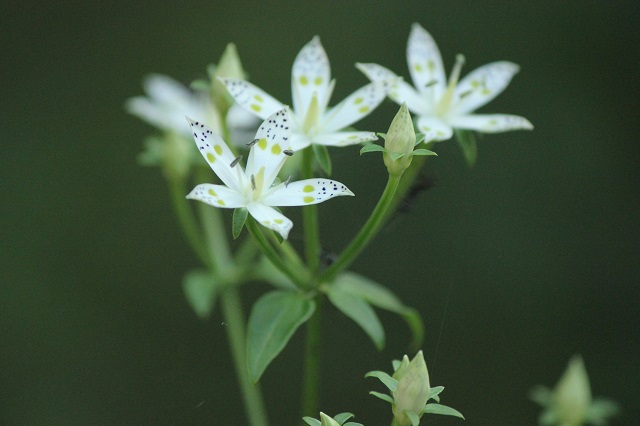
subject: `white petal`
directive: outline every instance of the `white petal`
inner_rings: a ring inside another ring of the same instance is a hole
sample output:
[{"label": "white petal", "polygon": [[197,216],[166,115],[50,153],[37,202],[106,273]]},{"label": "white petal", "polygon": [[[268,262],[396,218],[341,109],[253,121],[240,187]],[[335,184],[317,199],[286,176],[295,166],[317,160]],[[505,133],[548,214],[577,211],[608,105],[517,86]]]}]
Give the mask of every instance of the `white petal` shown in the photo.
[{"label": "white petal", "polygon": [[495,133],[522,129],[529,130],[533,129],[533,125],[525,118],[520,116],[504,114],[471,114],[469,115],[458,116],[450,118],[450,124],[456,128],[467,129],[487,133]]},{"label": "white petal", "polygon": [[463,78],[456,87],[455,95],[458,102],[454,107],[454,111],[459,114],[465,114],[471,112],[492,100],[506,88],[515,74],[519,71],[519,65],[505,61],[501,61],[492,63],[479,67]]},{"label": "white petal", "polygon": [[254,85],[246,81],[237,79],[225,78],[219,78],[225,85],[231,95],[239,105],[261,118],[265,119],[275,112],[283,108],[283,104],[261,89]]},{"label": "white petal", "polygon": [[328,102],[327,95],[330,94],[330,67],[327,55],[321,44],[319,37],[315,36],[311,41],[304,46],[298,54],[294,62],[292,69],[292,83],[293,108],[298,117],[305,117],[308,107],[315,91],[317,95],[318,101],[320,105],[326,105]]},{"label": "white petal", "polygon": [[356,131],[350,132],[340,132],[321,134],[313,136],[311,139],[314,144],[330,146],[342,147],[370,141],[374,141],[378,139],[374,132]]},{"label": "white petal", "polygon": [[312,143],[311,139],[306,134],[300,133],[293,133],[291,141],[291,150],[298,151],[303,149],[311,145]]},{"label": "white petal", "polygon": [[387,96],[394,101],[399,104],[406,102],[409,110],[415,114],[422,115],[432,113],[435,103],[429,101],[430,96],[419,93],[410,85],[391,71],[381,65],[370,63],[364,64],[360,63],[355,65],[372,81],[384,81],[388,82],[387,92]]},{"label": "white petal", "polygon": [[322,120],[319,126],[321,132],[332,132],[347,127],[371,113],[382,101],[386,96],[385,82],[372,82],[362,87],[354,92],[337,105],[330,109]]},{"label": "white petal", "polygon": [[245,186],[244,176],[240,165],[236,165],[232,169],[231,164],[235,158],[233,154],[221,137],[216,134],[206,125],[198,121],[195,121],[187,117],[187,121],[189,122],[195,142],[200,152],[215,173],[226,186],[240,193]]},{"label": "white petal", "polygon": [[275,188],[272,193],[263,198],[262,202],[267,205],[274,206],[295,206],[315,204],[325,201],[335,196],[348,195],[352,196],[354,195],[346,186],[339,182],[327,179],[314,178],[316,179],[308,179],[290,183],[287,185],[283,183]]},{"label": "white petal", "polygon": [[245,201],[242,195],[235,191],[221,185],[205,184],[199,184],[185,198],[198,200],[218,208],[235,208],[245,206]]},{"label": "white petal", "polygon": [[257,202],[254,202],[247,205],[247,208],[249,212],[255,219],[258,223],[277,232],[286,240],[289,232],[293,226],[293,222],[273,208]]},{"label": "white petal", "polygon": [[417,127],[419,131],[425,134],[424,140],[425,142],[434,141],[440,141],[449,139],[453,136],[453,131],[452,127],[437,117],[420,116],[417,121]]},{"label": "white petal", "polygon": [[283,151],[291,149],[291,119],[287,106],[268,117],[260,126],[256,134],[257,141],[252,147],[250,151],[247,163],[246,174],[249,177],[253,175],[258,181],[259,190],[265,190],[270,187],[285,161],[288,157]]},{"label": "white petal", "polygon": [[441,55],[437,45],[432,36],[421,26],[417,23],[413,23],[407,46],[407,62],[412,79],[416,88],[420,93],[429,94],[436,99],[440,97],[444,90],[446,85],[446,78]]}]

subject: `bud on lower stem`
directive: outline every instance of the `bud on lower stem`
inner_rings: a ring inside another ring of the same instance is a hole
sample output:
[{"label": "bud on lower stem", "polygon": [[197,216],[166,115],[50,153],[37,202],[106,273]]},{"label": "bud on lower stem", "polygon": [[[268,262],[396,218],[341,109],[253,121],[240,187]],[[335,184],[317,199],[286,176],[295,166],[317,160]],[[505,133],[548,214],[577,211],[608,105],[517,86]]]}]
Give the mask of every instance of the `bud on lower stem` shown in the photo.
[{"label": "bud on lower stem", "polygon": [[416,143],[416,136],[410,113],[407,108],[406,103],[403,103],[391,124],[388,132],[385,137],[385,151],[383,155],[384,162],[390,174],[395,175],[400,175],[410,166],[412,159],[412,153]]}]

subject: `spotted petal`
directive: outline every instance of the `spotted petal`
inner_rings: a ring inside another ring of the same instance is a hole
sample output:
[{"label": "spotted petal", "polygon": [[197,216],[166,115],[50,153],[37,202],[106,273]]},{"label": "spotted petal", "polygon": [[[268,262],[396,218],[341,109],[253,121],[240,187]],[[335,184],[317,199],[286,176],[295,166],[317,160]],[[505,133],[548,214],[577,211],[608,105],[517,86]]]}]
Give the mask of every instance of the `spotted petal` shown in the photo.
[{"label": "spotted petal", "polygon": [[420,93],[430,94],[437,100],[442,94],[446,85],[446,78],[441,55],[437,45],[432,36],[421,26],[417,23],[413,23],[407,46],[407,59],[408,65],[413,82],[416,88]]},{"label": "spotted petal", "polygon": [[241,207],[245,205],[244,197],[238,192],[221,185],[207,184],[199,184],[185,198],[198,200],[215,207],[224,208],[234,208]]},{"label": "spotted petal", "polygon": [[291,119],[288,111],[288,107],[279,110],[266,119],[259,128],[256,134],[257,141],[252,147],[250,151],[247,163],[246,176],[251,177],[253,174],[255,183],[259,187],[259,192],[263,191],[270,187],[285,161],[288,156],[283,152],[290,149],[291,139]]},{"label": "spotted petal", "polygon": [[424,140],[425,142],[446,140],[451,138],[453,134],[453,129],[449,124],[436,117],[422,116],[418,118],[417,125],[418,130],[425,134]]},{"label": "spotted petal", "polygon": [[313,143],[321,145],[330,146],[343,147],[365,142],[374,141],[378,139],[374,132],[358,131],[354,131],[350,132],[338,132],[315,135],[312,139]]},{"label": "spotted petal", "polygon": [[473,111],[491,101],[507,87],[513,77],[519,70],[519,65],[505,61],[501,61],[492,63],[479,67],[463,78],[459,83],[456,89],[456,98],[461,98],[455,107],[455,111],[459,114],[465,114]]},{"label": "spotted petal", "polygon": [[321,127],[323,131],[330,132],[336,131],[348,126],[368,115],[382,102],[386,96],[385,82],[372,82],[355,91],[341,102],[329,110],[323,120]]},{"label": "spotted petal", "polygon": [[282,109],[284,105],[258,87],[244,80],[228,78],[219,78],[220,81],[224,83],[227,89],[231,95],[239,105],[261,118],[265,119],[278,110]]},{"label": "spotted petal", "polygon": [[312,98],[315,92],[320,105],[325,105],[329,102],[327,98],[330,93],[330,66],[328,58],[318,36],[315,36],[312,40],[303,47],[295,59],[292,69],[292,85],[293,107],[298,117],[305,117]]},{"label": "spotted petal", "polygon": [[289,232],[293,226],[293,222],[273,208],[257,202],[253,202],[246,206],[249,212],[255,219],[259,223],[264,226],[277,232],[286,240]]},{"label": "spotted petal", "polygon": [[432,113],[433,107],[429,102],[425,96],[419,93],[410,85],[394,73],[386,68],[380,65],[372,63],[360,63],[355,66],[362,71],[371,81],[388,81],[387,93],[388,97],[399,104],[406,102],[408,109],[414,113],[420,115]]},{"label": "spotted petal", "polygon": [[485,133],[493,133],[523,129],[530,130],[534,127],[526,118],[514,115],[502,114],[471,114],[469,115],[457,116],[449,118],[449,123],[456,128],[474,130]]},{"label": "spotted petal", "polygon": [[274,206],[295,206],[315,204],[325,201],[335,196],[348,195],[352,196],[354,195],[346,186],[339,182],[327,179],[316,178],[303,180],[287,184],[282,184],[276,187],[274,191],[262,200],[264,204]]},{"label": "spotted petal", "polygon": [[190,126],[197,146],[200,152],[215,173],[225,185],[236,192],[240,192],[244,186],[244,176],[239,165],[235,166],[237,170],[229,166],[235,159],[233,154],[221,137],[214,133],[208,126],[201,122],[193,120],[187,117]]}]

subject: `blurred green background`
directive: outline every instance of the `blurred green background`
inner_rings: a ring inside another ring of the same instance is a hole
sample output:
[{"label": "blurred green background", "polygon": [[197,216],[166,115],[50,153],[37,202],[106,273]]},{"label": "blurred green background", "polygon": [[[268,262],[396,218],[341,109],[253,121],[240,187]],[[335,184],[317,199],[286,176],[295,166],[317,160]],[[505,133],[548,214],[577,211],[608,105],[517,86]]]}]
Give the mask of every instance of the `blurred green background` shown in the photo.
[{"label": "blurred green background", "polygon": [[[512,60],[523,67],[508,89],[481,111],[521,114],[535,124],[535,131],[489,135],[479,142],[479,160],[470,170],[453,140],[437,146],[439,157],[429,159],[426,174],[437,178],[437,186],[419,197],[410,213],[398,216],[352,268],[392,287],[407,302],[420,310],[426,322],[425,355],[434,385],[446,385],[443,403],[459,408],[473,425],[534,425],[540,409],[526,398],[533,384],[554,385],[572,354],[583,354],[594,394],[618,399],[625,411],[616,424],[638,424],[640,380],[639,144],[638,137],[640,47],[638,2],[495,1],[313,2],[32,2],[5,2],[0,20],[1,193],[0,320],[0,423],[10,425],[60,424],[149,425],[245,423],[219,312],[206,323],[199,321],[186,304],[179,284],[183,273],[198,265],[177,228],[160,171],[137,166],[136,157],[152,128],[122,110],[125,99],[142,93],[141,79],[150,72],[166,73],[186,83],[204,76],[206,65],[216,61],[229,41],[234,41],[254,83],[288,103],[290,67],[299,49],[316,34],[320,35],[337,81],[333,104],[367,81],[352,65],[356,62],[378,62],[406,76],[405,47],[411,23],[419,22],[436,38],[449,71],[458,52],[468,59],[462,74],[493,60]],[[330,308],[324,319],[322,410],[329,413],[351,411],[366,425],[388,424],[389,406],[367,395],[368,390],[382,390],[376,381],[362,378],[366,371],[386,368],[406,350],[409,334],[399,318],[382,314],[388,335],[388,347],[379,354],[357,326]],[[357,148],[334,150],[334,178],[348,184],[358,197],[320,206],[325,246],[338,252],[365,218],[385,183],[385,171],[378,154],[359,157]],[[297,424],[302,342],[300,332],[262,378],[272,424]],[[397,107],[388,102],[358,126],[364,130],[385,131]],[[268,287],[257,283],[244,293],[247,306]],[[458,419],[434,418],[428,424],[462,424]],[[291,234],[292,242],[301,237],[299,221]]]}]

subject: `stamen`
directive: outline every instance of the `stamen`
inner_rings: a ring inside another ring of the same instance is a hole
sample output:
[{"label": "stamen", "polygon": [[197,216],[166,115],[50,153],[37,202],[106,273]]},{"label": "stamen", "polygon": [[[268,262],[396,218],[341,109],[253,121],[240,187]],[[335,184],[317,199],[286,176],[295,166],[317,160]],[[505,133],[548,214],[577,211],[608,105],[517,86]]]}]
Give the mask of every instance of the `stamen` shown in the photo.
[{"label": "stamen", "polygon": [[456,62],[452,71],[451,75],[449,79],[449,86],[454,88],[457,84],[460,74],[462,66],[465,64],[465,59],[464,55],[460,54],[456,55]]},{"label": "stamen", "polygon": [[243,155],[240,155],[231,162],[230,165],[231,168],[235,167],[238,163],[243,157]]},{"label": "stamen", "polygon": [[284,150],[283,153],[288,156],[292,156],[294,153],[294,151],[292,150]]},{"label": "stamen", "polygon": [[284,182],[285,187],[288,187],[288,185],[291,181],[292,179],[292,175],[289,175],[287,179]]},{"label": "stamen", "polygon": [[251,147],[256,144],[259,140],[260,139],[255,139],[249,143],[246,144],[246,146]]},{"label": "stamen", "polygon": [[431,80],[427,83],[425,84],[424,88],[428,88],[435,85],[438,81],[437,79],[433,79]]},{"label": "stamen", "polygon": [[253,174],[252,174],[250,178],[251,178],[251,182],[252,188],[255,192],[256,189],[255,178]]},{"label": "stamen", "polygon": [[473,90],[470,90],[466,91],[460,94],[459,97],[461,99],[463,99],[473,93]]}]

